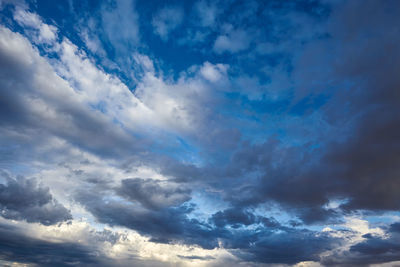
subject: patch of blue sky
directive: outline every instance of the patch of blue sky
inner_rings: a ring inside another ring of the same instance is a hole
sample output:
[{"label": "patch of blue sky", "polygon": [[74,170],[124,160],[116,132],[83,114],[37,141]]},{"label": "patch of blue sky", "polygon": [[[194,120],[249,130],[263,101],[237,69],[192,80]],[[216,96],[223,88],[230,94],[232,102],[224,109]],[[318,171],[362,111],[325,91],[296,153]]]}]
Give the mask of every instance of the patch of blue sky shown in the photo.
[{"label": "patch of blue sky", "polygon": [[400,212],[398,211],[388,211],[386,212],[382,212],[379,214],[373,214],[369,215],[367,214],[363,216],[363,219],[367,220],[371,225],[382,226],[397,222],[400,222]]},{"label": "patch of blue sky", "polygon": [[211,191],[204,189],[199,189],[192,192],[191,199],[188,203],[195,204],[195,210],[187,216],[190,218],[194,218],[206,221],[214,214],[219,211],[229,208],[229,204],[222,199],[220,193]]},{"label": "patch of blue sky", "polygon": [[[15,175],[28,176],[35,172],[37,170],[29,163],[23,162],[7,161],[7,159],[5,158],[1,158],[0,167],[0,169],[3,169],[8,170]],[[0,154],[2,154],[2,151],[0,151]]]},{"label": "patch of blue sky", "polygon": [[175,159],[181,162],[198,165],[200,167],[203,163],[202,159],[199,155],[199,151],[198,147],[193,144],[188,140],[174,134],[163,131],[157,134],[158,138],[155,139],[149,149],[152,152],[159,155],[164,155]]},{"label": "patch of blue sky", "polygon": [[[101,100],[96,103],[89,103],[89,105],[92,109],[97,110],[104,114],[108,113],[107,112],[107,103],[104,103],[106,102]],[[113,119],[114,123],[116,123],[120,124],[117,119]]]},{"label": "patch of blue sky", "polygon": [[[238,92],[229,92],[225,94],[226,98],[227,98],[238,103],[245,109],[251,111],[251,113],[247,113],[251,119],[252,116],[255,120],[259,120],[259,116],[263,114],[281,114],[285,112],[291,103],[291,99],[282,97],[275,100],[269,98],[264,95],[259,99],[250,99],[245,95]],[[282,94],[286,95],[285,93]]]},{"label": "patch of blue sky", "polygon": [[23,33],[23,31],[24,29],[16,23],[13,19],[13,17],[14,7],[10,5],[5,5],[1,8],[3,8],[0,13],[0,22],[15,32]]},{"label": "patch of blue sky", "polygon": [[319,109],[320,108],[325,104],[327,103],[330,98],[330,97],[325,94],[321,94],[315,95],[311,94],[306,96],[290,108],[290,113],[294,115],[301,116]]}]

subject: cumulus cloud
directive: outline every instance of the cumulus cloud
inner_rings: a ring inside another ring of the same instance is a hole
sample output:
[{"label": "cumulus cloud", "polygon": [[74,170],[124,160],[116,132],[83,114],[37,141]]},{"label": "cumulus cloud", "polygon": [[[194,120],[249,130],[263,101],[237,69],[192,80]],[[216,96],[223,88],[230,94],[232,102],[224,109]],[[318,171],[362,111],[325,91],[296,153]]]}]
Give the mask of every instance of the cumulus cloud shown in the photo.
[{"label": "cumulus cloud", "polygon": [[224,78],[225,78],[228,67],[227,65],[222,64],[218,64],[214,65],[208,62],[205,62],[201,68],[200,71],[201,75],[207,80],[211,82],[216,82],[220,81]]},{"label": "cumulus cloud", "polygon": [[[0,51],[2,74],[1,86],[2,102],[2,114],[4,118],[1,123],[11,131],[18,129],[23,133],[28,131],[43,132],[50,136],[54,135],[67,140],[72,144],[76,144],[89,149],[93,149],[100,153],[116,152],[116,149],[132,145],[130,136],[117,127],[113,126],[112,122],[99,112],[93,112],[87,105],[82,102],[82,96],[71,88],[67,82],[56,74],[53,68],[38,53],[25,38],[5,28],[0,28]],[[103,129],[102,134],[97,134],[94,139],[94,132],[99,133],[99,129]],[[109,126],[110,130],[105,130]]]},{"label": "cumulus cloud", "polygon": [[2,172],[2,180],[6,181],[0,184],[0,204],[1,216],[8,219],[21,220],[25,220],[28,222],[38,222],[47,225],[56,224],[56,223],[72,219],[70,212],[51,195],[48,188],[38,185],[35,179],[28,179],[20,176],[15,178],[10,177],[7,173]]}]

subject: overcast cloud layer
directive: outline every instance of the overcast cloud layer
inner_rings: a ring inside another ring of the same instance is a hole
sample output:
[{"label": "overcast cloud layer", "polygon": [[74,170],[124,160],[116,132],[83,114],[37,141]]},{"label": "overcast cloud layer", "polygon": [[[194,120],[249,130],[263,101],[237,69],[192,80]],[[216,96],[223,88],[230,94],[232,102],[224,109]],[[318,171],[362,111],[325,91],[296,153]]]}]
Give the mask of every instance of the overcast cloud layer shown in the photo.
[{"label": "overcast cloud layer", "polygon": [[213,1],[147,1],[135,0],[89,1],[0,0],[0,266],[395,266],[400,260],[400,2],[395,0]]}]

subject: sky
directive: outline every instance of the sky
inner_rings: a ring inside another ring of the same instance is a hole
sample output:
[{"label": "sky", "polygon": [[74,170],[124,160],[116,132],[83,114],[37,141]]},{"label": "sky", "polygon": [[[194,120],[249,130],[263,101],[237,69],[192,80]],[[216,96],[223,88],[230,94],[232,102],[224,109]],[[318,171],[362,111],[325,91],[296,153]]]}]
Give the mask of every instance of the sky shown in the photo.
[{"label": "sky", "polygon": [[284,1],[190,0],[186,1],[124,0],[25,0],[0,0],[0,266],[157,266],[280,266],[397,266],[400,262],[400,0],[312,0]]}]

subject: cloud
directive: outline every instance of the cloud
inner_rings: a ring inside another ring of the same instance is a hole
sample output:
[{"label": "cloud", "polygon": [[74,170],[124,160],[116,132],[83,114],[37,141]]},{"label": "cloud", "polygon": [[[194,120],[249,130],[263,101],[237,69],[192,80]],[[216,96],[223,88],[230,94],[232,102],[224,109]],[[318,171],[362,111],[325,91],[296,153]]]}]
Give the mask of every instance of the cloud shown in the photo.
[{"label": "cloud", "polygon": [[211,27],[215,26],[216,19],[220,12],[221,11],[214,2],[210,1],[200,0],[195,3],[194,8],[195,13],[197,13],[197,16],[202,27]]},{"label": "cloud", "polygon": [[1,225],[0,228],[0,258],[5,261],[16,262],[26,264],[31,264],[41,266],[69,266],[72,264],[77,264],[89,266],[98,266],[100,259],[96,253],[88,248],[77,243],[57,243],[29,237],[17,232],[16,229]]},{"label": "cloud", "polygon": [[206,261],[215,259],[214,257],[210,256],[202,257],[204,256],[194,256],[196,255],[186,256],[179,255],[177,256],[184,259],[195,260],[199,260]]},{"label": "cloud", "polygon": [[201,68],[200,71],[201,75],[207,80],[211,82],[216,82],[220,81],[226,77],[227,73],[228,66],[224,64],[218,64],[214,65],[208,62],[205,62]]},{"label": "cloud", "polygon": [[[27,177],[38,177],[43,185],[26,178],[11,178],[0,186],[1,220],[17,220],[17,224],[48,226],[74,217],[111,230],[90,239],[95,243],[107,243],[102,250],[82,243],[71,262],[91,264],[91,253],[117,257],[120,247],[126,260],[138,256],[129,250],[129,242],[119,242],[119,229],[137,237],[148,245],[137,248],[140,254],[152,255],[162,246],[177,252],[172,256],[167,253],[157,257],[177,262],[203,260],[212,264],[221,259],[204,251],[223,251],[234,254],[234,263],[248,265],[260,263],[295,264],[310,260],[327,264],[371,264],[398,260],[398,224],[369,228],[367,223],[342,224],[349,215],[361,217],[366,213],[375,215],[398,209],[399,141],[398,64],[399,60],[397,14],[400,6],[395,1],[377,5],[375,1],[330,3],[330,14],[316,2],[229,4],[227,9],[219,10],[220,4],[198,2],[191,10],[198,13],[195,22],[183,16],[183,7],[172,6],[159,9],[154,15],[149,33],[140,34],[146,13],[146,4],[116,1],[98,4],[88,15],[94,22],[77,37],[55,17],[59,29],[43,22],[52,21],[51,14],[45,19],[27,9],[17,9],[2,21],[6,26],[0,28],[0,162],[12,173],[23,173]],[[165,41],[178,37],[181,32],[204,33],[202,52],[184,51],[186,68],[170,70],[165,51],[174,56],[173,42],[164,42],[159,50],[149,52],[145,43],[153,31]],[[101,61],[86,54],[77,39],[80,35],[88,48],[118,65],[110,75]],[[5,244],[7,259],[41,265],[45,263],[31,255],[24,258]],[[29,237],[27,243],[43,247],[56,242]],[[64,248],[59,241],[60,248],[66,249],[80,237],[74,234]],[[57,251],[52,251],[55,265],[63,265]],[[182,254],[176,247],[189,249]],[[106,258],[93,263],[101,266]]]},{"label": "cloud", "polygon": [[[98,222],[105,223],[112,226],[123,226],[149,237],[151,242],[159,243],[196,245],[206,249],[212,249],[220,247],[230,250],[237,256],[246,261],[252,261],[268,263],[288,263],[292,264],[307,260],[318,260],[321,252],[340,245],[340,239],[332,237],[328,234],[320,234],[304,229],[287,228],[282,226],[272,218],[267,218],[256,216],[250,212],[230,209],[214,214],[210,219],[211,224],[190,218],[197,206],[184,205],[172,208],[168,207],[155,209],[151,206],[144,208],[137,204],[134,198],[132,202],[120,201],[109,190],[106,197],[100,197],[98,193],[86,190],[78,193],[75,198],[90,212],[94,215]],[[256,225],[255,230],[240,228],[240,226]],[[147,187],[146,182],[135,179],[135,186],[140,182],[144,183],[143,188]],[[303,240],[308,240],[310,246],[304,247]],[[131,192],[131,186],[127,186],[127,191]],[[120,189],[115,192],[121,195]],[[290,246],[290,250],[284,249]],[[132,182],[132,178],[127,181]],[[136,198],[141,197],[136,194]],[[145,192],[150,190],[141,190]]]},{"label": "cloud", "polygon": [[[388,47],[395,47],[397,26],[385,28],[394,14],[384,7],[377,7],[372,0],[359,11],[358,5],[345,5],[333,14],[329,23],[331,38],[323,39],[310,44],[296,63],[295,74],[299,95],[306,86],[314,94],[313,84],[321,85],[318,90],[323,90],[326,79],[332,79],[338,90],[320,110],[316,111],[330,128],[326,135],[315,126],[310,131],[317,134],[316,139],[311,138],[299,146],[287,145],[286,141],[293,142],[290,138],[285,141],[269,140],[254,144],[245,144],[234,152],[226,170],[219,173],[228,173],[235,177],[245,176],[250,177],[257,172],[259,178],[253,180],[247,179],[245,184],[238,183],[236,187],[231,185],[232,191],[224,189],[229,201],[239,207],[253,206],[271,202],[279,204],[298,216],[307,224],[337,221],[345,213],[365,209],[376,211],[397,210],[398,196],[397,192],[398,184],[397,174],[399,169],[397,147],[399,131],[398,112],[397,93],[396,89],[399,83],[398,75],[392,72],[399,54],[397,49],[393,50],[390,57],[379,56]],[[367,22],[362,23],[351,15],[357,9],[359,18],[376,9],[371,23]],[[333,199],[345,200],[337,210],[325,206]],[[212,168],[206,167],[195,171],[213,177]],[[223,176],[219,175],[220,183],[212,183],[219,189],[224,188]],[[346,21],[352,26],[347,29],[346,25],[338,21]],[[395,3],[392,10],[396,10],[400,7]],[[301,128],[296,125],[296,132]],[[295,118],[290,118],[291,124]],[[331,59],[330,54],[336,55]],[[286,128],[287,135],[290,129]],[[362,53],[356,52],[361,49]]]},{"label": "cloud", "polygon": [[107,54],[99,37],[94,32],[99,23],[99,22],[92,18],[89,18],[87,22],[87,27],[80,27],[79,29],[79,33],[87,48],[93,53],[98,55],[102,58],[106,58]]},{"label": "cloud", "polygon": [[209,227],[195,219],[189,219],[187,215],[193,211],[193,207],[186,205],[156,210],[143,209],[143,208],[130,202],[124,202],[96,196],[95,192],[81,191],[76,196],[76,200],[84,206],[88,211],[92,213],[99,222],[108,224],[112,226],[123,226],[135,230],[144,235],[151,237],[150,241],[161,243],[195,244],[205,248],[211,249],[217,247],[218,243],[213,231]]},{"label": "cloud", "polygon": [[247,226],[256,223],[256,216],[253,214],[249,212],[232,208],[222,211],[220,211],[212,215],[211,220],[217,227],[223,227],[227,225],[230,225],[235,228],[240,227],[240,225],[245,225]]},{"label": "cloud", "polygon": [[2,171],[2,177],[6,182],[0,184],[0,204],[1,216],[8,219],[19,220],[25,220],[28,222],[38,222],[46,225],[50,225],[72,219],[70,212],[51,195],[48,188],[38,185],[35,179],[29,179],[22,177],[12,178],[6,173]]},{"label": "cloud", "polygon": [[108,40],[112,45],[116,53],[121,55],[126,55],[127,50],[129,50],[138,45],[140,41],[139,22],[139,16],[135,9],[134,1],[130,0],[125,1],[117,0],[110,5],[106,4],[102,6],[101,11],[101,19],[105,35]]},{"label": "cloud", "polygon": [[364,266],[374,264],[379,264],[397,261],[400,261],[400,247],[399,243],[400,239],[400,233],[397,231],[398,223],[392,223],[384,236],[380,236],[373,233],[364,234],[361,241],[352,245],[348,251],[342,252],[342,254],[336,254],[323,258],[322,263],[327,266],[339,266],[337,265],[346,266]]},{"label": "cloud", "polygon": [[132,179],[125,179],[121,181],[121,186],[118,190],[118,192],[121,196],[125,197],[130,200],[139,202],[147,208],[152,209],[161,209],[167,207],[174,206],[178,206],[187,201],[190,200],[190,190],[183,187],[183,185],[173,183],[166,181],[162,181],[150,179],[145,179],[136,178]]},{"label": "cloud", "polygon": [[[293,265],[300,262],[307,261],[320,261],[320,255],[323,251],[327,251],[339,245],[341,241],[324,234],[317,234],[311,231],[305,230],[288,230],[288,231],[263,235],[247,248],[237,252],[238,256],[249,261],[268,263],[276,263]],[[304,242],[306,242],[306,247]]]},{"label": "cloud", "polygon": [[222,54],[226,52],[232,53],[236,53],[245,50],[249,47],[250,43],[250,38],[247,33],[247,32],[241,29],[236,29],[236,30],[231,28],[231,25],[229,25],[228,29],[226,34],[219,35],[215,41],[213,48],[213,51],[218,54]]},{"label": "cloud", "polygon": [[[2,95],[2,124],[11,132],[18,128],[20,134],[31,131],[45,133],[49,136],[56,136],[66,140],[70,143],[98,153],[115,153],[123,147],[132,147],[132,138],[124,132],[108,118],[98,111],[91,110],[83,100],[82,95],[69,86],[67,82],[57,75],[52,67],[38,53],[25,38],[2,27],[0,31],[1,38],[0,45],[0,51],[2,75],[0,94]],[[103,129],[100,134],[98,129]]]},{"label": "cloud", "polygon": [[32,34],[33,40],[37,43],[51,43],[56,40],[57,36],[57,28],[51,25],[44,23],[40,17],[36,14],[29,12],[21,7],[22,6],[17,6],[14,13],[14,19],[21,25],[39,31],[39,34]]},{"label": "cloud", "polygon": [[[316,84],[329,77],[337,90],[323,109],[326,120],[335,129],[345,129],[345,133],[326,141],[322,151],[323,155],[318,166],[312,165],[307,174],[297,180],[307,182],[313,186],[317,183],[324,183],[325,196],[334,195],[349,199],[342,207],[348,211],[360,209],[379,210],[397,210],[398,194],[391,189],[398,187],[397,174],[399,170],[397,146],[399,141],[395,138],[400,131],[398,118],[394,114],[398,114],[398,93],[396,89],[400,83],[398,76],[392,70],[397,64],[400,54],[399,49],[393,49],[390,56],[381,56],[382,51],[395,46],[399,36],[392,34],[400,29],[390,22],[394,18],[394,10],[399,10],[400,4],[392,2],[382,6],[373,1],[368,1],[359,6],[356,2],[338,7],[333,13],[329,24],[330,38],[313,44],[307,49],[296,68],[301,76],[297,76],[299,81]],[[361,22],[363,17],[369,16],[373,10],[373,15],[369,21]],[[305,88],[299,83],[299,93]],[[334,58],[328,56],[328,50]],[[316,196],[318,192],[310,190]]]},{"label": "cloud", "polygon": [[179,7],[171,6],[169,7],[165,7],[160,10],[153,16],[152,21],[152,25],[154,28],[154,33],[158,35],[163,41],[167,41],[170,33],[174,30],[182,23],[184,16],[183,8]]}]

